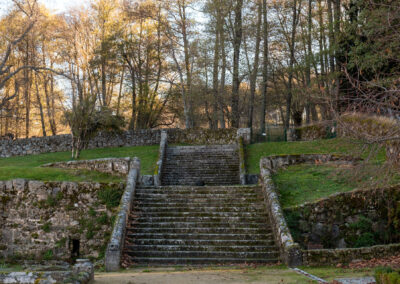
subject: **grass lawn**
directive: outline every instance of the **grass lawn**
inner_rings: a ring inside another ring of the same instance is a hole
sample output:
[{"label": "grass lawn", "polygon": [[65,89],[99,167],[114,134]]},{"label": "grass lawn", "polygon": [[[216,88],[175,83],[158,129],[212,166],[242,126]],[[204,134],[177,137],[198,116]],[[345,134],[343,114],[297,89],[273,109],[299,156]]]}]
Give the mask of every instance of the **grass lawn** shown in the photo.
[{"label": "grass lawn", "polygon": [[353,155],[359,151],[359,146],[342,139],[337,138],[331,139],[311,141],[287,142],[277,142],[259,143],[248,145],[246,149],[246,165],[248,173],[256,174],[260,172],[259,165],[260,158],[272,155],[299,154],[320,154],[331,153]]},{"label": "grass lawn", "polygon": [[[50,168],[42,168],[38,166],[48,163],[70,161],[70,152],[60,152],[56,153],[50,153],[34,155],[5,158],[0,158],[0,180],[8,180],[18,178],[23,178],[35,180],[50,181],[87,181],[110,182],[116,182],[124,179],[120,177],[114,177],[110,175],[84,170],[73,170]],[[115,157],[139,157],[141,161],[141,174],[152,174],[158,157],[158,145],[153,146],[118,147],[116,148],[103,148],[86,150],[82,151],[80,160]]]},{"label": "grass lawn", "polygon": [[320,198],[328,196],[334,193],[349,191],[357,187],[357,182],[345,173],[349,170],[337,168],[332,165],[321,165],[299,164],[297,165],[290,166],[286,169],[281,169],[273,177],[274,182],[279,193],[281,205],[285,208],[316,200]]},{"label": "grass lawn", "polygon": [[[299,283],[318,283],[283,266],[265,266],[261,265],[256,267],[230,266],[226,267],[222,266],[214,267],[172,267],[153,267],[133,268],[114,273],[109,273],[97,272],[95,276],[95,283],[130,283],[127,281],[132,281],[139,283],[161,283],[165,284],[174,283],[205,283],[209,284],[216,283],[263,283],[267,284],[286,283],[290,284]],[[316,276],[328,281],[339,278],[345,278],[371,276],[373,275],[373,269],[347,269],[331,267],[301,267],[301,269]]]}]

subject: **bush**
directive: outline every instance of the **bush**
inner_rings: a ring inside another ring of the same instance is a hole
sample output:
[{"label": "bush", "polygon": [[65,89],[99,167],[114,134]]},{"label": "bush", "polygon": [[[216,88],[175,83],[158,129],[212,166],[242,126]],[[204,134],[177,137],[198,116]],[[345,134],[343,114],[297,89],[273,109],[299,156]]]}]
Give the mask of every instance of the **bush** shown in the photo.
[{"label": "bush", "polygon": [[367,247],[372,246],[376,244],[375,237],[373,233],[363,233],[356,241],[354,247],[358,248],[361,247]]},{"label": "bush", "polygon": [[122,192],[121,190],[117,188],[106,187],[98,191],[98,198],[100,199],[101,203],[106,205],[108,209],[116,207],[119,205],[120,200],[122,196]]}]

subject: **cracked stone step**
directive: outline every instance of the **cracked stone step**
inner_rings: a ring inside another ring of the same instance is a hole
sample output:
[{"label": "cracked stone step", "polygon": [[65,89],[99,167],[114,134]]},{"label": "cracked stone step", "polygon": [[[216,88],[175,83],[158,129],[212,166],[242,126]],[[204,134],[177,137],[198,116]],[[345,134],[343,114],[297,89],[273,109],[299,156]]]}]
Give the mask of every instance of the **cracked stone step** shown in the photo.
[{"label": "cracked stone step", "polygon": [[194,212],[135,212],[135,215],[140,218],[144,218],[149,217],[149,218],[160,217],[173,217],[171,218],[178,217],[176,218],[183,217],[195,217],[199,218],[208,217],[221,217],[232,218],[239,217],[243,218],[250,217],[265,217],[265,220],[267,216],[268,215],[255,212],[198,212],[192,211]]},{"label": "cracked stone step", "polygon": [[262,213],[264,212],[264,208],[260,206],[255,206],[255,205],[243,207],[225,206],[226,207],[220,206],[217,207],[213,206],[199,206],[187,205],[164,207],[145,206],[135,206],[134,209],[137,212],[253,212]]},{"label": "cracked stone step", "polygon": [[266,222],[258,223],[254,222],[238,223],[228,223],[224,224],[208,222],[162,222],[154,223],[156,222],[148,223],[142,222],[140,223],[130,220],[129,225],[138,228],[172,228],[176,229],[183,228],[216,228],[214,227],[223,228],[249,228],[256,229],[260,228],[263,229],[265,228],[270,230],[270,226]]},{"label": "cracked stone step", "polygon": [[253,252],[243,251],[239,252],[221,251],[139,251],[135,250],[133,251],[126,251],[126,254],[132,257],[146,257],[169,258],[222,258],[255,258],[262,259],[260,258],[271,259],[276,259],[278,256],[277,252],[265,252],[261,251]]},{"label": "cracked stone step", "polygon": [[184,234],[164,233],[166,234],[158,233],[135,233],[127,232],[127,236],[130,238],[135,238],[136,240],[145,239],[182,239],[182,240],[195,238],[201,240],[201,239],[208,240],[216,240],[214,239],[223,240],[235,240],[239,239],[248,240],[263,240],[272,238],[272,234],[258,234],[254,233],[244,234],[204,234],[198,233],[194,234],[190,233]]},{"label": "cracked stone step", "polygon": [[[253,198],[234,197],[230,198],[229,197],[221,198],[200,197],[198,198],[192,198],[189,203],[194,204],[231,204],[244,203],[249,204],[260,201],[260,198],[253,197]],[[142,197],[138,197],[135,202],[138,204],[147,204],[151,203],[166,204],[173,203],[186,204],[190,201],[187,198],[181,197],[177,197],[165,199],[164,198]]]},{"label": "cracked stone step", "polygon": [[226,264],[253,263],[277,263],[279,259],[269,259],[261,258],[263,259],[251,258],[161,258],[131,257],[131,261],[139,263],[154,264],[166,265],[185,264],[215,264],[222,263]]},{"label": "cracked stone step", "polygon": [[220,245],[229,246],[237,246],[241,245],[248,246],[271,246],[276,244],[272,238],[271,239],[257,240],[245,240],[241,239],[237,240],[227,240],[213,239],[209,240],[205,239],[130,239],[128,242],[129,245],[161,245],[166,246],[175,245],[194,246],[192,245],[199,246],[222,246]]},{"label": "cracked stone step", "polygon": [[233,252],[237,251],[242,252],[242,251],[247,252],[247,251],[252,252],[264,251],[265,252],[274,252],[279,253],[279,249],[275,246],[257,245],[253,246],[239,245],[226,246],[222,246],[190,245],[126,245],[126,252],[133,251],[212,251],[210,252],[217,251],[221,251],[225,252],[226,251]]},{"label": "cracked stone step", "polygon": [[272,230],[265,228],[221,228],[217,227],[201,228],[160,228],[148,227],[144,228],[130,227],[126,229],[128,233],[143,233],[147,234],[151,233],[164,234],[219,234],[244,234],[242,233],[249,234],[272,234]]},{"label": "cracked stone step", "polygon": [[256,217],[199,217],[190,216],[178,217],[146,217],[142,216],[137,218],[136,218],[138,222],[173,222],[191,222],[195,221],[212,222],[218,223],[233,222],[266,222],[267,219],[263,216],[263,217],[258,216]]}]

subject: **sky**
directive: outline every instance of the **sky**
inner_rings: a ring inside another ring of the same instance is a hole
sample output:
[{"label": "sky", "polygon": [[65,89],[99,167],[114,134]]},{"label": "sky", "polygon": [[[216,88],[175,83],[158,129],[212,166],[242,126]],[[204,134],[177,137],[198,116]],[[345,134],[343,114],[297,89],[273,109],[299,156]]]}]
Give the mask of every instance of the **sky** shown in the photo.
[{"label": "sky", "polygon": [[70,8],[73,7],[78,7],[86,3],[88,3],[88,0],[39,0],[39,2],[44,4],[49,9],[55,12],[55,13],[64,12]]},{"label": "sky", "polygon": [[[43,4],[49,9],[56,13],[60,13],[66,11],[72,7],[78,7],[87,3],[89,3],[89,0],[37,0],[40,1],[38,2]],[[12,2],[11,0],[0,0],[0,16],[4,14],[8,9],[10,6]]]}]

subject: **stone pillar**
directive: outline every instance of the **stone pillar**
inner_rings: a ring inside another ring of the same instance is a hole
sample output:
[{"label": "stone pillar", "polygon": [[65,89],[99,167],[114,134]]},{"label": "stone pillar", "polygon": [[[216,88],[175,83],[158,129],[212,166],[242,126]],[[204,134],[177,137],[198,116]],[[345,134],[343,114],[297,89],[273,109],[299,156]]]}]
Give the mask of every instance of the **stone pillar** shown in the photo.
[{"label": "stone pillar", "polygon": [[161,186],[161,178],[163,163],[165,155],[165,151],[166,151],[168,137],[167,132],[163,130],[162,132],[161,130],[161,138],[160,143],[159,154],[156,169],[154,175],[154,186]]},{"label": "stone pillar", "polygon": [[251,129],[249,128],[241,128],[237,129],[237,136],[238,138],[241,137],[243,138],[243,143],[246,144],[250,144],[251,142]]}]

